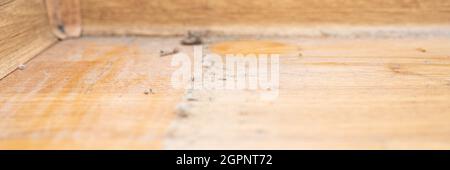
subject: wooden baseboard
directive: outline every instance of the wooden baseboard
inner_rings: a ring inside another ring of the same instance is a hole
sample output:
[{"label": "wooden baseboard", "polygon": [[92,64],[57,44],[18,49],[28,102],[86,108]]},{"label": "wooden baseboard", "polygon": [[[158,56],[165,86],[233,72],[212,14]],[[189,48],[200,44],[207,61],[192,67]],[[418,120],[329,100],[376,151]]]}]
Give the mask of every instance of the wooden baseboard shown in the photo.
[{"label": "wooden baseboard", "polygon": [[206,0],[166,0],[162,1],[154,0],[107,0],[81,0],[81,7],[83,22],[83,35],[137,35],[173,35],[184,33],[188,30],[193,29],[221,32],[231,34],[258,30],[253,34],[259,34],[268,28],[276,28],[278,33],[284,33],[284,29],[277,28],[290,28],[288,31],[294,32],[302,27],[315,28],[319,29],[332,25],[343,25],[369,27],[386,26],[421,27],[431,25],[449,24],[450,18],[450,1],[434,0],[363,0],[359,1],[347,0],[248,0],[244,1],[238,0],[216,0],[212,1]]}]

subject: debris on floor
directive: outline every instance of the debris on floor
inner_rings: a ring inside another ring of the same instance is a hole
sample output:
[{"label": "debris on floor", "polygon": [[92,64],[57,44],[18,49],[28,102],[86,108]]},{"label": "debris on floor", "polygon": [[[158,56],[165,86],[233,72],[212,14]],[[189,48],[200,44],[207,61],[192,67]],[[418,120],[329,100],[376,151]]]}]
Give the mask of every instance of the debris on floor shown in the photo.
[{"label": "debris on floor", "polygon": [[417,48],[416,50],[420,52],[425,53],[427,52],[427,50],[423,48]]},{"label": "debris on floor", "polygon": [[203,41],[200,35],[198,34],[192,33],[194,32],[189,31],[186,36],[187,37],[185,37],[181,40],[181,44],[184,45],[199,45],[203,43]]},{"label": "debris on floor", "polygon": [[198,101],[198,99],[194,97],[191,93],[188,93],[185,97],[186,100],[189,101]]},{"label": "debris on floor", "polygon": [[189,117],[189,113],[188,111],[190,107],[187,103],[179,103],[176,107],[176,113],[179,117],[184,118],[185,118]]},{"label": "debris on floor", "polygon": [[160,51],[160,57],[162,57],[170,55],[176,54],[180,51],[179,48],[175,47],[174,49],[169,51],[161,50]]},{"label": "debris on floor", "polygon": [[145,95],[154,94],[153,89],[149,88],[151,89],[146,89],[144,92]]},{"label": "debris on floor", "polygon": [[25,70],[26,66],[27,65],[21,64],[18,66],[19,71],[20,70]]}]

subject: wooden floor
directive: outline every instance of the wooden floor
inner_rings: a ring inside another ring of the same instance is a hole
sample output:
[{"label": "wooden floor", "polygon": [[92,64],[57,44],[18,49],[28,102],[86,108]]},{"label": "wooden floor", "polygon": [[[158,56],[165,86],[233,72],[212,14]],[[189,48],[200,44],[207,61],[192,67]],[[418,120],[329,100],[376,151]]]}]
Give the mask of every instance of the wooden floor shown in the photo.
[{"label": "wooden floor", "polygon": [[[175,90],[170,85],[170,78],[176,68],[170,66],[171,56],[159,57],[161,48],[170,49],[178,46],[182,52],[191,53],[193,48],[179,45],[180,38],[125,37],[119,38],[87,37],[60,42],[30,61],[25,70],[17,70],[0,81],[0,149],[7,149],[450,149],[450,38],[401,38],[393,39],[361,38],[357,39],[335,38],[321,38],[273,37],[264,39],[298,47],[297,55],[280,56],[280,93],[278,99],[273,101],[260,101],[258,92],[249,90],[239,91],[197,90],[191,91],[196,101],[186,100],[184,90]],[[177,107],[181,104],[187,104],[184,117],[177,114]],[[222,42],[225,38],[208,39],[207,46]],[[146,89],[152,89],[153,93],[143,94]]]}]

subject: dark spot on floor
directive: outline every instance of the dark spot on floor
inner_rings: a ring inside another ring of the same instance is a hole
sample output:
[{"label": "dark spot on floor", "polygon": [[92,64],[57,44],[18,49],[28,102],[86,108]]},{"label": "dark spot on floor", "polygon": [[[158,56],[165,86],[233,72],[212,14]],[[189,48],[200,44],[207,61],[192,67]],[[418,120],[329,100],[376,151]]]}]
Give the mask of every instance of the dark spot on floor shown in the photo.
[{"label": "dark spot on floor", "polygon": [[416,50],[420,52],[425,53],[427,52],[427,50],[423,48],[417,48]]}]

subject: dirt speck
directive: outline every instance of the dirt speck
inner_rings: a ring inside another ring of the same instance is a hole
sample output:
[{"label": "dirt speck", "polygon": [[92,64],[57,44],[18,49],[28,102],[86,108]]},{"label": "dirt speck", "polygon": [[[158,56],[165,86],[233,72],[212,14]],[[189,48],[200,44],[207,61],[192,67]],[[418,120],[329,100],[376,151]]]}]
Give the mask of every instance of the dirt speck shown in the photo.
[{"label": "dirt speck", "polygon": [[151,88],[149,89],[144,90],[144,93],[145,95],[154,94],[153,88],[152,90]]},{"label": "dirt speck", "polygon": [[179,48],[175,47],[174,49],[168,51],[164,50],[160,50],[160,57],[162,57],[170,55],[176,54],[180,51]]},{"label": "dirt speck", "polygon": [[22,64],[21,63],[18,67],[19,70],[25,70],[26,69],[26,65]]},{"label": "dirt speck", "polygon": [[256,134],[266,134],[266,131],[263,129],[256,129],[255,133],[256,131]]},{"label": "dirt speck", "polygon": [[177,116],[179,116],[181,118],[188,118],[189,116],[189,112],[190,106],[188,104],[184,103],[181,103],[177,105],[176,108],[176,112]]},{"label": "dirt speck", "polygon": [[63,33],[65,33],[65,28],[63,24],[58,24],[57,27],[57,29]]},{"label": "dirt speck", "polygon": [[188,93],[185,97],[186,100],[189,101],[198,101],[198,99],[194,97],[191,93]]},{"label": "dirt speck", "polygon": [[320,31],[320,33],[321,37],[326,38],[330,37],[332,36],[328,33],[323,31]]},{"label": "dirt speck", "polygon": [[181,40],[181,44],[184,45],[199,45],[203,43],[203,41],[200,35],[192,32],[190,30],[185,37]]},{"label": "dirt speck", "polygon": [[428,51],[426,49],[422,48],[416,48],[416,50],[422,53],[426,53]]}]

